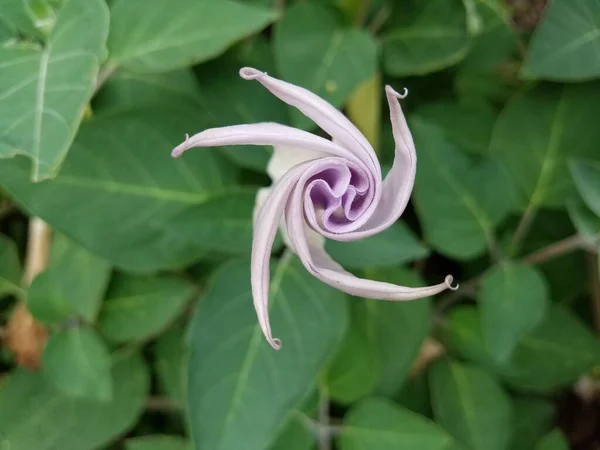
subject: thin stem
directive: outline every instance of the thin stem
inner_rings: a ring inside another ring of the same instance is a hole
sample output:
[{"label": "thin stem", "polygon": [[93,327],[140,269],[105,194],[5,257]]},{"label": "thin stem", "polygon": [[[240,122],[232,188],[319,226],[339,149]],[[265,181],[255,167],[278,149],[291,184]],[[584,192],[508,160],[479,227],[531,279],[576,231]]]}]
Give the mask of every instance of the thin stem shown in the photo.
[{"label": "thin stem", "polygon": [[521,242],[526,236],[535,217],[537,212],[537,208],[530,203],[530,204],[525,211],[518,225],[512,240],[511,243],[511,249],[513,255],[518,251],[519,246]]},{"label": "thin stem", "polygon": [[165,412],[170,413],[176,413],[181,412],[183,407],[177,402],[165,397],[148,397],[145,404],[145,409],[149,411]]},{"label": "thin stem", "polygon": [[369,31],[375,35],[384,24],[387,20],[390,15],[391,9],[385,1],[381,8],[375,14],[371,22],[368,27]]},{"label": "thin stem", "polygon": [[355,21],[354,21],[356,26],[361,27],[363,26],[367,18],[368,13],[371,5],[371,0],[362,0],[355,17]]},{"label": "thin stem", "polygon": [[331,435],[328,429],[330,425],[329,406],[329,398],[328,391],[326,386],[321,386],[319,390],[319,439],[318,437],[319,445],[319,450],[331,450]]},{"label": "thin stem", "polygon": [[97,93],[105,83],[116,70],[118,67],[118,65],[113,63],[114,64],[109,64],[101,69],[98,75],[97,81],[94,93]]},{"label": "thin stem", "polygon": [[29,230],[27,252],[24,269],[23,282],[25,286],[30,285],[34,278],[40,273],[46,269],[48,262],[50,243],[51,229],[43,220],[37,217],[31,217],[29,224]]}]

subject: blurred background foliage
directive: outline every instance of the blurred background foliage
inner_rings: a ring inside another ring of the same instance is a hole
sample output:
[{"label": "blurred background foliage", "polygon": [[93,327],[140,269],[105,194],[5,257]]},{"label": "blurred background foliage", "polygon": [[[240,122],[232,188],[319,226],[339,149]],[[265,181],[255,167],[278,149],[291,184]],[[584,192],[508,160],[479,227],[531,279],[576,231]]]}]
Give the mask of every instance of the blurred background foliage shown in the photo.
[{"label": "blurred background foliage", "polygon": [[[0,0],[0,314],[2,341],[0,356],[0,449],[13,450],[368,450],[408,449],[431,450],[591,450],[600,448],[600,288],[597,256],[600,221],[600,0]],[[327,242],[328,252],[351,271],[375,279],[417,286],[453,272],[462,289],[436,298],[401,304],[349,298],[312,278],[295,257],[275,246],[271,322],[286,346],[276,353],[265,343],[257,324],[248,283],[254,200],[258,188],[270,182],[264,171],[272,149],[241,147],[194,151],[175,161],[168,153],[185,135],[210,127],[270,120],[317,132],[311,122],[273,97],[259,85],[238,78],[238,69],[246,64],[312,90],[346,112],[377,149],[384,171],[390,166],[394,148],[382,93],[385,83],[411,92],[403,103],[417,147],[419,163],[414,195],[407,213],[391,229],[359,243]]]}]

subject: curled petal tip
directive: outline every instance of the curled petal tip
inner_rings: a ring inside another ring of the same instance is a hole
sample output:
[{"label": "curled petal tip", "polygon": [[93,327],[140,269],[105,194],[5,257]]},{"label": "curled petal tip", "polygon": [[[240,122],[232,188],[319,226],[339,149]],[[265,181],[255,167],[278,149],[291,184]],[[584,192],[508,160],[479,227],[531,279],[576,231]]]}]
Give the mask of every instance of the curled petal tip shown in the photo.
[{"label": "curled petal tip", "polygon": [[184,151],[188,149],[189,138],[189,134],[186,133],[184,142],[176,147],[172,150],[171,156],[175,158],[180,156],[182,155]]},{"label": "curled petal tip", "polygon": [[408,94],[408,90],[407,88],[403,88],[403,90],[402,94],[401,94],[393,89],[391,86],[387,85],[386,84],[386,89],[385,87],[387,93],[392,95],[397,98],[402,99],[406,98],[406,97]]},{"label": "curled petal tip", "polygon": [[259,78],[264,75],[266,75],[266,72],[262,72],[254,68],[249,67],[245,67],[241,69],[240,69],[239,73],[241,77],[247,80],[253,80]]},{"label": "curled petal tip", "polygon": [[281,340],[277,338],[272,338],[274,339],[269,340],[270,345],[276,350],[280,350],[282,348],[282,344]]},{"label": "curled petal tip", "polygon": [[459,288],[459,284],[457,283],[453,286],[454,279],[453,276],[449,275],[445,278],[445,283],[449,289],[454,291],[458,289]]}]

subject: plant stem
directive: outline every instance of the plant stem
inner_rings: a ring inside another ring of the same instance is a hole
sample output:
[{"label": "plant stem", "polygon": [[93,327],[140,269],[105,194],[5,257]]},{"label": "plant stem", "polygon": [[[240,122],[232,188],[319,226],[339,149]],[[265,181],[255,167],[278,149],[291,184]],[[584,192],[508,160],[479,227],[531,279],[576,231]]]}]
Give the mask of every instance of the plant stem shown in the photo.
[{"label": "plant stem", "polygon": [[328,429],[330,425],[329,406],[329,400],[328,391],[326,386],[321,386],[319,389],[319,431],[318,429],[319,450],[331,450],[331,434]]},{"label": "plant stem", "polygon": [[116,70],[118,66],[115,64],[108,64],[107,66],[103,67],[100,71],[98,75],[96,86],[94,92],[94,94],[98,92],[105,83]]},{"label": "plant stem", "polygon": [[48,263],[50,244],[51,229],[43,220],[37,217],[32,217],[29,222],[29,231],[27,249],[23,279],[23,284],[28,287],[35,277],[40,273],[46,269]]},{"label": "plant stem", "polygon": [[145,404],[145,409],[149,411],[165,412],[170,413],[176,413],[181,411],[183,407],[179,403],[175,402],[168,398],[164,397],[148,397]]},{"label": "plant stem", "polygon": [[537,212],[537,208],[531,203],[530,204],[525,211],[518,225],[512,240],[511,243],[511,253],[514,254],[518,251],[519,246],[522,240],[524,239],[528,232]]}]

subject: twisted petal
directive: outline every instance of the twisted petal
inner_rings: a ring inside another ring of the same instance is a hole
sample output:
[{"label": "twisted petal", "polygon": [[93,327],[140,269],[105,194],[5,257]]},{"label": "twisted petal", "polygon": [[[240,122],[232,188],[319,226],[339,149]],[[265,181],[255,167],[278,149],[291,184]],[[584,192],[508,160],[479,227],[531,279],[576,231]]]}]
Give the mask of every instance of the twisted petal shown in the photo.
[{"label": "twisted petal", "polygon": [[275,146],[275,150],[290,147],[299,147],[310,152],[303,157],[281,158],[282,154],[276,155],[270,164],[269,173],[275,176],[287,170],[270,190],[261,192],[258,212],[255,218],[251,278],[254,303],[260,325],[267,340],[277,350],[282,343],[272,336],[268,315],[269,291],[269,260],[274,239],[281,222],[291,246],[309,272],[324,282],[352,295],[384,300],[401,301],[412,300],[433,295],[452,287],[452,277],[448,276],[443,283],[428,287],[412,288],[358,278],[346,271],[326,253],[321,240],[313,238],[316,233],[335,240],[348,241],[364,238],[384,230],[395,222],[403,212],[409,200],[415,179],[417,158],[413,141],[398,100],[405,97],[386,85],[386,92],[395,143],[395,154],[393,166],[385,180],[381,180],[381,170],[374,151],[366,139],[348,119],[331,105],[307,90],[273,78],[255,69],[245,68],[239,72],[243,78],[257,80],[281,100],[297,108],[330,135],[333,141],[287,126],[271,123],[233,126],[206,130],[189,138],[173,150],[173,156],[180,156],[187,148],[245,144]]}]

